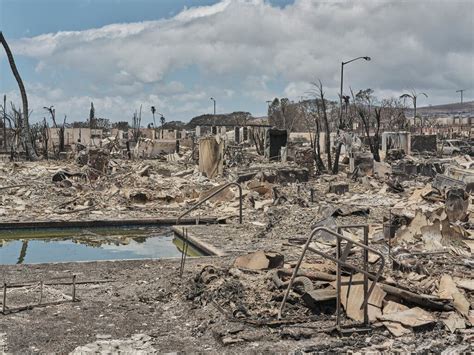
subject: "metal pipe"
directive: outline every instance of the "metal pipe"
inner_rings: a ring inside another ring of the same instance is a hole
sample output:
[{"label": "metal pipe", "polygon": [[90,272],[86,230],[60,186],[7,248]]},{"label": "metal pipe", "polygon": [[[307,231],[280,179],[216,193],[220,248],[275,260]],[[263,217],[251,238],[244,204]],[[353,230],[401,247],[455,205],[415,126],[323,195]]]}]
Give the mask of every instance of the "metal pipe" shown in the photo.
[{"label": "metal pipe", "polygon": [[[340,326],[341,320],[340,322],[341,306],[341,264],[338,262],[336,262],[337,267],[336,268],[336,327],[338,328]],[[340,243],[340,239],[337,235],[336,237],[337,241],[336,250],[336,260],[340,259],[341,250]]]},{"label": "metal pipe", "polygon": [[343,80],[344,62],[342,62],[341,65],[341,69],[340,86],[340,95],[339,100],[340,104],[339,117],[340,124],[342,121],[342,105],[343,87]]},{"label": "metal pipe", "polygon": [[236,182],[230,182],[223,186],[213,193],[204,199],[193,206],[182,214],[177,218],[176,223],[178,225],[181,219],[188,214],[194,210],[205,202],[218,194],[227,188],[233,185],[238,187],[239,191],[239,223],[242,224],[242,206],[243,202],[242,195],[242,187]]},{"label": "metal pipe", "polygon": [[43,286],[44,282],[42,281],[40,281],[40,297],[39,304],[43,303],[42,302],[43,296]]},{"label": "metal pipe", "polygon": [[6,312],[6,306],[7,290],[7,283],[5,282],[3,286],[3,298],[2,309],[2,313],[5,314]]},{"label": "metal pipe", "polygon": [[182,231],[183,241],[181,257],[180,270],[180,277],[182,277],[182,275],[184,267],[184,263],[185,247],[187,236],[185,233],[185,230],[183,226]]},{"label": "metal pipe", "polygon": [[76,277],[75,273],[72,277],[72,302],[75,302],[76,300]]},{"label": "metal pipe", "polygon": [[[369,326],[368,305],[368,299],[364,304],[364,325]],[[368,250],[364,248],[364,271],[368,272]],[[363,284],[364,291],[364,295],[366,295],[368,291],[368,277],[366,273],[364,276],[364,286]],[[368,245],[368,226],[366,226],[362,229],[364,229],[364,243],[367,247]]]},{"label": "metal pipe", "polygon": [[185,265],[188,251],[189,243],[188,234],[188,230],[186,227],[185,232],[185,243],[183,249],[184,253],[183,266],[182,274],[184,271]]}]

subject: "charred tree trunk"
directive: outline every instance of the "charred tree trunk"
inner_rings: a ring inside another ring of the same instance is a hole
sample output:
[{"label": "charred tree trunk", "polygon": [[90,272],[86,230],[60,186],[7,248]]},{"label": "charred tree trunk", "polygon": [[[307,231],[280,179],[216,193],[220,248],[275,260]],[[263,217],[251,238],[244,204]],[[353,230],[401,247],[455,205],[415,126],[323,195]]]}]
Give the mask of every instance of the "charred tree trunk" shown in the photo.
[{"label": "charred tree trunk", "polygon": [[323,118],[325,133],[326,137],[325,141],[325,145],[327,157],[327,167],[329,172],[333,171],[332,170],[331,146],[330,141],[330,130],[329,121],[327,116],[327,112],[326,101],[324,95],[323,87],[321,81],[318,82],[320,83],[316,84],[319,97],[321,104],[321,110],[318,104],[318,110],[319,116]]},{"label": "charred tree trunk", "polygon": [[65,116],[63,123],[59,130],[60,146],[60,152],[64,152],[65,150],[65,127],[67,116]]},{"label": "charred tree trunk", "polygon": [[332,171],[333,174],[338,174],[339,166],[339,160],[342,147],[342,143],[338,143],[336,149],[334,160],[334,163]]},{"label": "charred tree trunk", "polygon": [[375,109],[376,128],[374,136],[374,140],[373,147],[374,151],[372,152],[374,157],[375,161],[379,162],[381,161],[379,152],[380,148],[380,126],[381,122],[382,108]]},{"label": "charred tree trunk", "polygon": [[28,106],[28,102],[25,88],[23,82],[19,73],[16,66],[13,55],[4,37],[2,32],[0,32],[0,40],[5,50],[12,72],[18,84],[22,100],[23,112],[23,120],[21,139],[22,139],[27,157],[31,160],[35,160],[37,157],[33,149],[31,139],[29,123],[28,114],[29,116]]},{"label": "charred tree trunk", "polygon": [[362,111],[359,111],[359,117],[361,118],[366,136],[367,137],[370,150],[373,156],[376,161],[380,162],[380,158],[378,149],[379,143],[377,133],[372,140],[370,133],[370,125],[369,120]]},{"label": "charred tree trunk", "polygon": [[316,120],[315,123],[316,127],[315,142],[315,149],[314,147],[315,155],[315,161],[317,169],[320,173],[324,172],[326,168],[325,169],[324,163],[321,157],[320,135],[320,125],[318,120]]},{"label": "charred tree trunk", "polygon": [[50,158],[48,156],[48,145],[49,141],[48,130],[48,126],[45,117],[44,121],[43,126],[42,136],[43,134],[43,155],[46,159]]}]

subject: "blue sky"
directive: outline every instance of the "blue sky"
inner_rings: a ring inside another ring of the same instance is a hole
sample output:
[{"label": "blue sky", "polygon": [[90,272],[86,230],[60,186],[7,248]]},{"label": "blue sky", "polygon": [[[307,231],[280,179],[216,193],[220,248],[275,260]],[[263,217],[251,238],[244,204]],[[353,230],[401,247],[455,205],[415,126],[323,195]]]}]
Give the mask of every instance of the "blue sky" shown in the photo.
[{"label": "blue sky", "polygon": [[[371,87],[379,97],[392,97],[412,89],[427,92],[429,97],[418,105],[457,102],[457,88],[472,89],[474,78],[473,54],[474,50],[474,3],[470,1],[418,1],[414,3],[394,1],[363,1],[357,2],[298,0],[213,0],[0,0],[0,27],[11,46],[27,88],[34,121],[44,117],[43,106],[55,105],[59,116],[67,115],[69,121],[86,119],[91,100],[98,115],[115,121],[131,119],[133,112],[143,105],[145,123],[152,118],[148,108],[153,104],[169,120],[188,120],[194,116],[212,111],[211,96],[217,98],[217,112],[248,111],[257,116],[266,114],[266,101],[276,96],[297,100],[302,96],[308,96],[311,81],[321,78],[329,98],[336,98],[338,94],[340,62],[360,55],[371,55],[372,62],[355,62],[346,69],[345,92]],[[0,56],[0,92],[18,105],[19,99],[15,82],[2,52]],[[469,89],[465,94],[465,101],[473,97]]]}]

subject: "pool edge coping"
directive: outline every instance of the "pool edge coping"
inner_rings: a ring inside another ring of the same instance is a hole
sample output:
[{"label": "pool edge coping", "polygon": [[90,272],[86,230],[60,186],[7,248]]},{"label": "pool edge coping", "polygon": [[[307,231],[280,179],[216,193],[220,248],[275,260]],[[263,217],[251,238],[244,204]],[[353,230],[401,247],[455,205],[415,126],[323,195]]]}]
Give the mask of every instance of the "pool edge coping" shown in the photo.
[{"label": "pool edge coping", "polygon": [[[220,257],[228,256],[229,254],[222,250],[204,241],[198,237],[192,234],[192,231],[188,231],[187,234],[188,241],[196,248],[201,250],[208,254],[207,256],[211,256]],[[171,230],[179,236],[183,241],[185,237],[182,229],[187,227],[187,225],[175,225],[171,227]]]},{"label": "pool edge coping", "polygon": [[[110,219],[88,220],[64,220],[42,221],[9,222],[0,222],[0,230],[11,229],[19,229],[64,228],[98,227],[144,226],[153,225],[171,226],[176,225],[177,217],[165,217],[163,218],[127,219]],[[198,218],[199,224],[206,224],[225,223],[225,220],[217,217]],[[183,224],[196,224],[196,218],[186,218],[181,220]]]}]

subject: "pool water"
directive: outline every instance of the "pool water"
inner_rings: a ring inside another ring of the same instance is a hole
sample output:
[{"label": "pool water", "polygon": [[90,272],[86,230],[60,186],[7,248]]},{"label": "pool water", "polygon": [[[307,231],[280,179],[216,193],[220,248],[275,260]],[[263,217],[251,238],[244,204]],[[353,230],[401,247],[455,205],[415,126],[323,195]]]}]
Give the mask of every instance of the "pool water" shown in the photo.
[{"label": "pool water", "polygon": [[[181,256],[182,241],[176,238],[174,234],[169,228],[158,227],[122,228],[59,229],[33,230],[0,231],[0,264],[14,264],[85,261],[135,259],[155,259],[177,257]],[[188,254],[194,256],[199,254],[194,248],[188,248]]]}]

